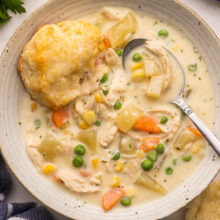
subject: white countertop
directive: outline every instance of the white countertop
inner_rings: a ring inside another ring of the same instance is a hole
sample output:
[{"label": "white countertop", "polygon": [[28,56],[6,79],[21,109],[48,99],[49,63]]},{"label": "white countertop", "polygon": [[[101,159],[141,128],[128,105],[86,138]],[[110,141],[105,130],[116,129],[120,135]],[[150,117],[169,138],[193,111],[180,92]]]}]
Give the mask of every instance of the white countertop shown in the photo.
[{"label": "white countertop", "polygon": [[[204,18],[207,23],[211,26],[220,39],[220,3],[215,0],[181,0],[197,12],[200,16]],[[22,15],[13,15],[13,18],[4,26],[0,30],[0,54],[1,54],[6,44],[10,37],[25,18],[37,8],[48,0],[26,0],[25,3],[26,13]],[[13,186],[11,191],[7,199],[8,202],[19,202],[36,201],[21,185],[15,178],[11,173],[13,181]],[[177,213],[163,220],[184,220],[184,210],[182,210]],[[56,214],[51,211],[53,215],[55,220],[66,220],[66,218]]]}]

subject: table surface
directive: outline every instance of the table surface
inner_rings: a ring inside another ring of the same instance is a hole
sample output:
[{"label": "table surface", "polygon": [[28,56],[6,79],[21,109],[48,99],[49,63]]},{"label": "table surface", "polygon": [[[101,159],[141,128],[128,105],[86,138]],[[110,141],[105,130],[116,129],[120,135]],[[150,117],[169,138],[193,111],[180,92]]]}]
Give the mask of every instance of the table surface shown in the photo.
[{"label": "table surface", "polygon": [[[220,3],[215,0],[181,0],[197,12],[200,16],[204,18],[207,23],[211,26],[220,39]],[[37,8],[47,1],[45,0],[29,0],[25,2],[25,7],[27,12],[22,15],[13,15],[13,18],[4,26],[0,30],[0,54],[1,54],[6,44],[10,37],[25,18]],[[25,190],[12,174],[11,174],[13,181],[13,186],[11,191],[7,199],[7,202],[19,202],[36,201],[36,199],[31,196],[28,191]],[[185,209],[184,209],[164,219],[165,220],[184,220]],[[55,213],[51,212],[55,220],[67,220],[66,218]]]}]

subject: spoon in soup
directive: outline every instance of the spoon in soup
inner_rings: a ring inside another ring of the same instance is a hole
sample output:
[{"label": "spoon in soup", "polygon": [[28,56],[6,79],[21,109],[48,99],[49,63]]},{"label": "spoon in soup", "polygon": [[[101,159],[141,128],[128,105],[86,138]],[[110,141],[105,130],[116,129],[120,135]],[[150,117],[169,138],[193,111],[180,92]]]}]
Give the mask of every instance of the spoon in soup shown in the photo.
[{"label": "spoon in soup", "polygon": [[[202,121],[192,110],[185,102],[183,98],[184,91],[185,87],[185,75],[184,70],[182,66],[179,61],[171,51],[164,47],[164,48],[167,52],[174,60],[177,64],[180,69],[180,70],[182,77],[182,86],[179,93],[175,99],[170,102],[171,103],[177,105],[191,120],[207,141],[219,156],[220,156],[220,142],[211,131]],[[125,70],[125,62],[126,58],[131,51],[137,47],[144,45],[148,39],[139,38],[137,39],[132,40],[125,46],[122,57],[122,63]]]}]

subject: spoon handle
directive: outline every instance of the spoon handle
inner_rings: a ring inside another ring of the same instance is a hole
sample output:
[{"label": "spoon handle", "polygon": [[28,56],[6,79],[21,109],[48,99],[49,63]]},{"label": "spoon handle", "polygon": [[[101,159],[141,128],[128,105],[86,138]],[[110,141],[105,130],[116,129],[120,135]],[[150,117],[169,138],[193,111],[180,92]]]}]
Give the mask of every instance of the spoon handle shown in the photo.
[{"label": "spoon handle", "polygon": [[211,131],[202,121],[192,110],[184,101],[182,98],[180,98],[173,102],[173,103],[180,107],[184,112],[191,120],[197,128],[202,134],[207,141],[212,147],[219,156],[220,156],[220,142]]}]

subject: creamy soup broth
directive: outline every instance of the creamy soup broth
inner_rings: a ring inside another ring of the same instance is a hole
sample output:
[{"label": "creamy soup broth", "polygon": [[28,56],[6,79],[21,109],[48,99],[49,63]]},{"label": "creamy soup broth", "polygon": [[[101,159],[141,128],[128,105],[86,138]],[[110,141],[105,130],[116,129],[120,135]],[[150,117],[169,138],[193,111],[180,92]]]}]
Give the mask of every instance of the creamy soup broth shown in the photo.
[{"label": "creamy soup broth", "polygon": [[[96,121],[102,122],[91,125],[84,131],[78,124],[82,122],[82,117],[76,118],[73,112],[75,101],[71,102],[68,106],[69,116],[66,125],[61,129],[56,127],[51,119],[53,110],[43,106],[32,100],[28,94],[25,93],[22,114],[22,126],[27,150],[36,167],[41,174],[47,176],[48,180],[52,181],[64,190],[68,190],[74,197],[86,202],[100,206],[103,194],[113,188],[122,188],[132,201],[132,206],[142,203],[149,202],[167,194],[184,182],[195,170],[201,162],[206,153],[206,143],[202,137],[195,136],[180,149],[176,149],[175,143],[183,131],[188,126],[194,127],[189,119],[184,116],[179,109],[169,103],[179,92],[182,84],[182,80],[180,72],[175,62],[169,57],[172,68],[172,74],[169,88],[162,91],[160,97],[155,99],[146,95],[147,86],[150,83],[148,78],[138,82],[132,80],[132,76],[133,72],[132,67],[135,63],[132,58],[135,53],[141,53],[143,62],[145,47],[139,47],[130,53],[126,60],[126,71],[123,70],[121,62],[121,56],[118,57],[120,65],[117,71],[114,66],[109,66],[108,80],[100,85],[98,89],[90,94],[85,96],[85,101],[89,97],[95,100],[95,95],[99,94],[104,100],[109,94],[106,96],[103,91],[111,90],[111,81],[116,73],[123,75],[117,87],[125,86],[124,91],[119,91],[119,95],[116,101],[120,101],[121,106],[115,109],[114,105],[107,105],[107,109],[110,106],[113,117],[112,121],[114,122],[115,118],[130,102],[144,112],[142,114],[149,114],[156,119],[160,127],[173,126],[173,119],[169,112],[174,112],[177,118],[180,117],[179,125],[174,132],[173,137],[161,137],[159,142],[165,146],[165,152],[157,155],[157,162],[154,162],[153,168],[148,171],[144,171],[141,165],[142,161],[145,160],[148,153],[140,149],[141,141],[136,141],[136,149],[135,153],[124,153],[120,151],[120,139],[124,136],[128,136],[126,132],[117,131],[113,139],[106,146],[102,146],[99,142],[104,128],[108,132],[107,139],[111,136],[111,127],[105,126],[108,120],[104,117],[100,116],[97,109],[92,108],[96,115]],[[208,71],[204,60],[192,43],[186,37],[183,31],[170,25],[161,19],[141,14],[134,12],[137,23],[137,29],[130,39],[139,38],[143,38],[155,40],[168,49],[177,57],[184,69],[186,81],[186,92],[185,99],[187,103],[211,129],[214,117],[214,98],[212,86]],[[28,149],[33,148],[38,149],[48,132],[50,131],[62,145],[65,150],[58,151],[52,160],[43,155],[43,159],[38,160],[36,155]],[[93,186],[99,188],[99,190],[90,190],[83,192],[75,192],[73,184],[68,185],[68,180],[61,180],[64,175],[68,176],[72,175],[90,184],[91,177],[95,179],[92,183]],[[94,129],[97,134],[97,148],[96,152],[90,149],[85,142],[78,138],[78,132],[87,131]],[[137,176],[135,169],[151,178],[162,187],[162,193],[148,186],[136,182]],[[74,151],[74,147],[79,144],[85,145],[86,153],[83,155],[84,165],[79,168],[73,166],[72,161],[75,156]],[[97,24],[97,19],[100,14],[100,10],[99,12],[77,19]],[[129,9],[119,8],[110,8],[109,10],[121,18],[127,14]],[[47,164],[52,164],[55,168],[53,175],[45,175],[44,168]],[[104,34],[118,20],[114,20],[100,28]],[[139,133],[145,137],[158,135],[130,129],[131,132]],[[168,36],[163,38],[157,34],[161,29],[168,31]],[[164,124],[160,123],[161,117],[165,115],[169,120]],[[190,161],[183,161],[184,154],[188,154],[192,157]],[[131,167],[135,165],[134,171],[130,168],[126,168],[132,159],[138,163],[130,164]],[[115,167],[119,166],[117,162],[121,162],[123,166],[122,170],[116,172]],[[116,160],[112,159],[118,151],[120,154],[120,159]],[[80,170],[86,170],[86,172],[80,174]],[[123,46],[118,47],[123,51]],[[141,157],[137,161],[135,157]],[[194,66],[189,70],[191,64]],[[91,161],[96,158],[96,162]],[[120,183],[115,183],[118,179]],[[197,153],[196,147],[199,149]]]}]

